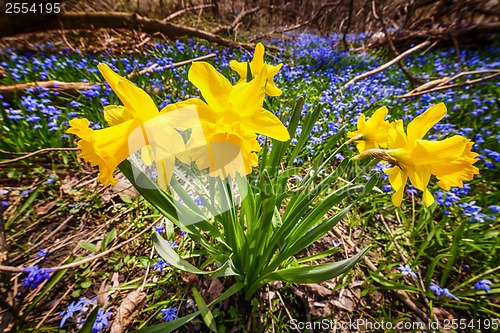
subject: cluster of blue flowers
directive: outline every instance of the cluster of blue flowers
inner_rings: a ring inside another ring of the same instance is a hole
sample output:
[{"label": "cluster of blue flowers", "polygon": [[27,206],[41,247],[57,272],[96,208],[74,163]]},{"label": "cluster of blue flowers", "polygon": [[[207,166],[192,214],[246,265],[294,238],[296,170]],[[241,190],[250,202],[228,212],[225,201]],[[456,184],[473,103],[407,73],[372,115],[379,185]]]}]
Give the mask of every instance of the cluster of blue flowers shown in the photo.
[{"label": "cluster of blue flowers", "polygon": [[[79,326],[83,325],[88,312],[94,302],[96,297],[90,300],[83,297],[78,300],[71,302],[67,309],[60,313],[59,316],[62,317],[60,324],[60,328],[62,328],[68,319],[73,318],[77,325]],[[108,318],[112,315],[112,311],[106,311],[100,308],[99,307],[97,315],[92,327],[92,333],[97,333],[102,331],[105,327],[109,327],[109,323]]]}]

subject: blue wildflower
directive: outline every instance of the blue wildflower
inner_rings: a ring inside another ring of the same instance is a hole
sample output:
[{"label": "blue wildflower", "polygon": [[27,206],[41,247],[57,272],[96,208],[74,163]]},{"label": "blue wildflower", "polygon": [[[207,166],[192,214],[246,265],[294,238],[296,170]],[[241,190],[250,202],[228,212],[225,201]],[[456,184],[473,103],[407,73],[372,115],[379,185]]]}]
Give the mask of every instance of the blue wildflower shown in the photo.
[{"label": "blue wildflower", "polygon": [[487,293],[491,288],[490,283],[491,285],[491,281],[486,279],[482,279],[475,282],[474,288],[477,292],[479,290],[483,290]]},{"label": "blue wildflower", "polygon": [[438,285],[434,283],[430,283],[429,288],[429,289],[434,295],[439,296],[443,295],[443,289]]},{"label": "blue wildflower", "polygon": [[489,208],[488,209],[494,213],[500,213],[500,206],[496,205],[491,205],[487,207]]},{"label": "blue wildflower", "polygon": [[405,276],[409,275],[415,278],[417,278],[417,274],[413,272],[410,266],[408,265],[404,265],[404,267],[401,263],[397,268],[401,271],[402,275]]},{"label": "blue wildflower", "polygon": [[58,315],[62,317],[60,325],[60,328],[62,328],[66,320],[73,316],[76,313],[82,310],[87,304],[87,300],[83,298],[82,298],[78,301],[71,302],[67,309],[60,313],[61,314]]},{"label": "blue wildflower", "polygon": [[163,260],[164,259],[158,258],[157,261],[157,263],[153,265],[153,269],[155,270],[159,270],[160,272],[161,273],[165,267],[167,267],[171,265],[167,263]]},{"label": "blue wildflower", "polygon": [[153,228],[157,233],[161,234],[165,232],[165,227],[162,225],[158,225],[160,226],[153,226]]},{"label": "blue wildflower", "polygon": [[44,261],[50,253],[50,251],[42,248],[40,246],[39,251],[35,256],[35,258],[43,258]]},{"label": "blue wildflower", "polygon": [[54,175],[50,175],[48,179],[45,183],[47,185],[49,185],[55,183],[56,179]]},{"label": "blue wildflower", "polygon": [[443,288],[442,291],[443,295],[447,297],[448,298],[453,299],[459,302],[461,301],[461,300],[452,294],[448,289],[449,288]]},{"label": "blue wildflower", "polygon": [[25,268],[21,271],[29,274],[28,275],[23,281],[23,284],[24,288],[29,288],[27,287],[35,288],[39,285],[46,280],[50,279],[50,272],[54,271],[49,269],[43,268],[41,268],[37,265],[34,266],[30,266],[26,268]]},{"label": "blue wildflower", "polygon": [[177,311],[178,313],[178,308],[176,307],[172,307],[174,308],[170,308],[162,309],[161,312],[164,315],[163,320],[166,321],[170,321],[174,320],[178,318]]},{"label": "blue wildflower", "polygon": [[109,312],[105,312],[103,309],[99,309],[97,315],[97,316],[92,328],[92,333],[96,333],[102,331],[104,328],[109,326],[108,317],[113,313]]},{"label": "blue wildflower", "polygon": [[9,206],[9,202],[4,200],[1,201],[1,206],[5,208]]},{"label": "blue wildflower", "polygon": [[176,241],[173,241],[169,242],[172,249],[175,249],[179,247]]}]

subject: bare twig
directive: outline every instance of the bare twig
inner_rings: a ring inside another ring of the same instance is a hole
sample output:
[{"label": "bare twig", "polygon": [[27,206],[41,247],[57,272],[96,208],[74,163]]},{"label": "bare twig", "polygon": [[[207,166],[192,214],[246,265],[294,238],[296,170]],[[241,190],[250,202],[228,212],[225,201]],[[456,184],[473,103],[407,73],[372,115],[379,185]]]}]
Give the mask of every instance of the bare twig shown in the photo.
[{"label": "bare twig", "polygon": [[16,158],[3,161],[0,161],[0,165],[4,165],[10,163],[16,162],[39,154],[44,154],[49,152],[58,151],[75,151],[79,149],[77,148],[45,148],[29,153],[25,153],[27,154]]},{"label": "bare twig", "polygon": [[390,61],[372,70],[355,77],[346,83],[343,87],[346,88],[354,83],[376,74],[388,68],[402,59],[413,53],[418,50],[430,44],[430,42],[426,41],[402,53],[398,56]]},{"label": "bare twig", "polygon": [[217,55],[214,53],[210,53],[210,54],[191,59],[186,60],[169,65],[160,67],[159,68],[158,64],[154,64],[138,72],[134,71],[129,74],[128,78],[133,78],[142,75],[146,73],[152,72],[156,70],[162,70],[184,66],[196,61],[201,61],[210,59],[215,57]]},{"label": "bare twig", "polygon": [[[459,87],[471,85],[495,78],[496,77],[500,76],[500,70],[481,70],[479,71],[465,72],[457,74],[451,78],[443,78],[429,82],[403,95],[396,97],[401,98],[407,98],[416,97],[425,94],[438,91]],[[452,84],[447,84],[453,81],[457,78],[465,75],[469,75],[485,73],[490,73],[493,72],[493,74],[483,77],[471,80],[467,80],[463,82]]]},{"label": "bare twig", "polygon": [[205,5],[200,5],[192,7],[185,8],[177,11],[171,14],[161,21],[166,22],[167,22],[190,11],[207,8],[212,7],[215,5],[213,4],[203,4]]}]

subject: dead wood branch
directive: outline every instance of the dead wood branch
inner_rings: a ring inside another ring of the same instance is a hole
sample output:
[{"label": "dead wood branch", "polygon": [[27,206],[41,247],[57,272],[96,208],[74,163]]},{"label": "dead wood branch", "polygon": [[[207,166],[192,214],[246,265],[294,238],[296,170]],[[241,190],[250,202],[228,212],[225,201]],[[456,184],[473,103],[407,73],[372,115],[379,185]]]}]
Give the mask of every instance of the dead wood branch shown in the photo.
[{"label": "dead wood branch", "polygon": [[[101,28],[110,29],[136,29],[148,33],[154,33],[159,32],[170,38],[185,36],[194,37],[225,46],[234,47],[243,47],[252,52],[255,45],[243,43],[238,43],[206,31],[196,29],[158,20],[140,16],[132,13],[91,12],[68,12],[58,16],[59,20],[66,30],[88,29],[93,30]],[[38,25],[25,27],[16,31],[11,31],[12,34],[51,30],[60,30],[60,24],[57,19]],[[0,31],[0,36],[6,35],[7,31]]]},{"label": "dead wood branch", "polygon": [[18,84],[6,86],[0,86],[0,95],[2,95],[4,99],[9,100],[17,93],[23,92],[29,89],[34,89],[38,88],[47,89],[51,89],[55,91],[62,92],[72,96],[78,96],[80,90],[86,90],[90,89],[93,85],[93,83],[79,82],[64,82],[52,80],[53,81],[40,81],[29,83]]},{"label": "dead wood branch", "polygon": [[343,87],[346,88],[354,83],[376,74],[388,68],[402,59],[418,50],[423,48],[430,44],[430,42],[426,41],[402,53],[398,56],[390,61],[372,70],[355,77],[346,83]]},{"label": "dead wood branch", "polygon": [[[496,70],[483,70],[464,72],[457,74],[450,78],[442,78],[428,82],[417,88],[405,94],[397,97],[402,98],[407,98],[416,97],[425,94],[437,91],[453,88],[471,85],[489,80],[494,78],[500,76],[500,69]],[[460,77],[470,75],[482,74],[486,73],[494,73],[480,78],[474,79],[470,79],[462,82],[451,84],[450,83]]]},{"label": "dead wood branch", "polygon": [[0,161],[0,165],[2,165],[19,161],[39,154],[44,154],[49,152],[58,151],[74,151],[79,150],[76,148],[45,148],[29,153],[25,153],[27,154],[13,159],[2,161]]}]

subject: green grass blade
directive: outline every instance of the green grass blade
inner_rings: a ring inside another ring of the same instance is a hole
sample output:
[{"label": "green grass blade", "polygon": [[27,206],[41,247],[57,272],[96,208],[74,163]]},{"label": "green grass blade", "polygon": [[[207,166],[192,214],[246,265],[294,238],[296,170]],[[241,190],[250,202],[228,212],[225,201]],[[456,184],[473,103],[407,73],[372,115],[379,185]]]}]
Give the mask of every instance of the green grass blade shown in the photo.
[{"label": "green grass blade", "polygon": [[267,283],[274,281],[284,281],[294,283],[316,283],[328,280],[340,275],[346,272],[353,267],[362,256],[367,252],[369,248],[365,248],[356,255],[348,259],[337,262],[322,264],[311,266],[302,265],[300,266],[282,269],[267,274],[255,282],[249,289],[247,295],[248,296],[252,295],[258,288]]},{"label": "green grass blade", "polygon": [[198,309],[202,311],[201,314],[203,320],[209,329],[213,332],[218,332],[217,329],[214,319],[213,315],[210,310],[207,306],[206,303],[196,287],[193,286],[191,289],[193,293],[193,296],[197,305]]},{"label": "green grass blade", "polygon": [[244,287],[243,283],[238,282],[233,285],[215,300],[210,303],[206,306],[199,310],[191,314],[181,318],[168,322],[152,326],[134,331],[131,333],[166,333],[171,332],[187,323],[193,319],[204,311],[212,306],[217,304],[221,302],[235,294],[239,291]]},{"label": "green grass blade", "polygon": [[90,313],[81,329],[80,330],[79,332],[82,333],[92,333],[92,329],[94,324],[97,317],[98,311],[99,311],[99,307],[95,307],[91,313]]}]

